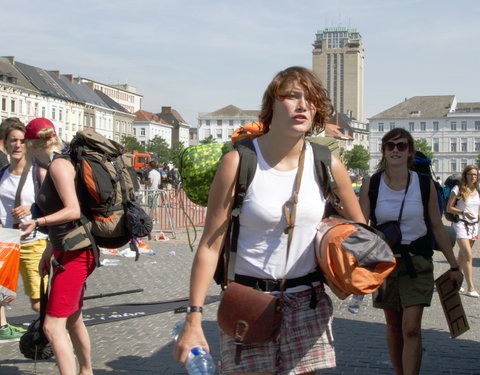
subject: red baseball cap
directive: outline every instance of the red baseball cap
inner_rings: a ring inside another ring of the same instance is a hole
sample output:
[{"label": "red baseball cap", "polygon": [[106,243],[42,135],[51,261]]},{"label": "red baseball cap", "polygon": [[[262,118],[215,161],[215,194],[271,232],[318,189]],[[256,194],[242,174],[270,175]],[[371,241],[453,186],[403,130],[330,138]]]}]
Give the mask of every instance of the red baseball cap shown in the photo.
[{"label": "red baseball cap", "polygon": [[55,128],[53,123],[49,120],[45,118],[35,118],[28,123],[26,127],[26,131],[24,137],[24,139],[28,140],[37,139],[43,139],[38,134],[40,131],[46,128],[52,128],[53,132],[52,137],[56,136]]}]

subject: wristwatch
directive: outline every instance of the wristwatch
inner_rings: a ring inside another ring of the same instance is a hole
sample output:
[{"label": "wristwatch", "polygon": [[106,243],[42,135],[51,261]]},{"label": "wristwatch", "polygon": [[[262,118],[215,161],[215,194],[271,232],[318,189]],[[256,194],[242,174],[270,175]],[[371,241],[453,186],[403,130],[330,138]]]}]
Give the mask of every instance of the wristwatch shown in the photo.
[{"label": "wristwatch", "polygon": [[186,313],[190,313],[195,312],[203,313],[203,307],[199,306],[190,306],[186,307]]}]

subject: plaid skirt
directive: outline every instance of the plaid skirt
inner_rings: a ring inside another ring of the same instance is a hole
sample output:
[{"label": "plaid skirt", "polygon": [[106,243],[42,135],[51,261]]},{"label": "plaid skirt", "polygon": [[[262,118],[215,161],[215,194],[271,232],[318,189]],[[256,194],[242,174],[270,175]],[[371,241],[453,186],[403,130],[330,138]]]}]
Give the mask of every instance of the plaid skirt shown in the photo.
[{"label": "plaid skirt", "polygon": [[221,367],[221,374],[229,374],[239,372],[269,372],[281,375],[296,375],[336,366],[332,325],[333,306],[330,298],[325,292],[323,284],[315,288],[318,303],[315,309],[310,309],[311,289],[295,293],[285,293],[285,302],[283,320],[278,338],[274,341],[266,343],[243,346],[240,363],[236,366],[235,361],[236,346],[234,340],[220,329]]}]

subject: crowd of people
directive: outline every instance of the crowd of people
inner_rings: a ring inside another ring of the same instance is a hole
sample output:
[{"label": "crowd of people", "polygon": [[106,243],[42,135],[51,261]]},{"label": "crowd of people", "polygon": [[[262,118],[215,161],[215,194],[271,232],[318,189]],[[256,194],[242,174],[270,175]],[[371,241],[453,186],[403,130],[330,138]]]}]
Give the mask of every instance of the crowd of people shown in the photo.
[{"label": "crowd of people", "polygon": [[[220,329],[221,372],[225,374],[289,374],[310,375],[323,368],[334,367],[336,363],[332,328],[333,306],[316,265],[314,236],[332,196],[325,194],[315,168],[313,149],[306,137],[324,129],[333,107],[321,82],[311,70],[300,67],[291,67],[277,73],[264,92],[259,119],[264,125],[264,135],[253,140],[257,161],[255,174],[246,192],[238,219],[232,215],[240,163],[239,153],[234,150],[224,156],[211,187],[205,225],[191,270],[189,306],[184,327],[175,345],[174,357],[184,364],[192,347],[210,348],[202,329],[202,307],[232,220],[239,220],[239,231],[233,280],[244,285],[283,296],[283,319],[278,336],[273,340],[243,347],[239,361],[236,339]],[[477,238],[480,201],[478,190],[478,167],[469,165],[463,172],[460,185],[452,190],[447,209],[459,218],[453,225],[459,250],[456,258],[443,225],[433,182],[428,182],[429,200],[423,201],[421,176],[412,170],[414,139],[408,131],[398,128],[387,132],[382,139],[381,148],[382,155],[377,174],[380,180],[377,197],[372,201],[369,177],[364,179],[358,199],[354,192],[348,172],[337,157],[331,156],[331,172],[337,185],[335,189],[337,214],[347,219],[376,226],[399,219],[402,241],[392,249],[398,265],[374,296],[373,306],[384,311],[387,330],[386,341],[395,375],[419,374],[422,360],[422,318],[425,307],[430,306],[434,289],[432,251],[433,238],[450,266],[450,279],[456,288],[460,288],[465,274],[467,296],[478,297],[472,278],[472,245]],[[92,375],[90,340],[82,318],[83,293],[86,281],[96,265],[91,247],[73,250],[66,248],[62,240],[74,227],[81,214],[75,187],[76,170],[69,159],[57,156],[62,146],[52,122],[43,118],[34,119],[25,126],[17,118],[3,120],[0,129],[0,163],[4,164],[0,173],[0,220],[3,227],[21,229],[21,276],[33,310],[39,311],[40,278],[51,275],[44,331],[52,345],[60,374]],[[156,161],[151,161],[148,176],[148,190],[166,189],[168,184],[177,187],[180,180],[177,167],[169,165],[169,172]],[[2,306],[0,312],[0,340],[17,338],[23,334],[22,329],[9,325]],[[32,217],[32,203],[39,206],[42,215]],[[39,227],[47,227],[47,235],[40,232]]]}]

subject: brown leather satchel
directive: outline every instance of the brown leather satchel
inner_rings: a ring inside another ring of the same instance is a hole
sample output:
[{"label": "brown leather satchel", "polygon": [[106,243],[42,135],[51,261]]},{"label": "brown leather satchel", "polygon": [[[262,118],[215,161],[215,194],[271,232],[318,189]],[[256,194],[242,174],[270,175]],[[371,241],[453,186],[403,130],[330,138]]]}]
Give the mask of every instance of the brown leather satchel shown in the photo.
[{"label": "brown leather satchel", "polygon": [[[263,343],[274,340],[279,335],[283,314],[283,296],[286,279],[282,279],[280,286],[280,295],[273,295],[233,281],[229,282],[227,287],[222,296],[217,315],[218,322],[221,329],[235,340],[236,345],[235,364],[239,364],[243,344]],[[287,262],[295,223],[296,211],[305,155],[305,144],[300,156],[294,192],[291,199],[284,204],[284,212],[287,223],[284,233],[288,235],[286,258],[285,266]],[[228,268],[233,266],[229,261]]]},{"label": "brown leather satchel", "polygon": [[248,344],[268,342],[275,339],[278,335],[281,324],[283,314],[282,310],[283,306],[283,300],[277,296],[257,290],[253,288],[231,281],[222,296],[218,311],[218,322],[223,331],[234,339],[238,344]]}]

